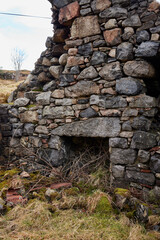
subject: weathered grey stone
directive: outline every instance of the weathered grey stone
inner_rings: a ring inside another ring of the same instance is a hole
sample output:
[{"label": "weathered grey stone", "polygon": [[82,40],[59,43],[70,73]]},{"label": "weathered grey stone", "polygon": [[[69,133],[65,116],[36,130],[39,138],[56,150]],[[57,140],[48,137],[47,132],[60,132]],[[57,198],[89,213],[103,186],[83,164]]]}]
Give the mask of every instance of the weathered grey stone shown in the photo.
[{"label": "weathered grey stone", "polygon": [[127,7],[130,3],[130,0],[112,0],[112,4],[114,5],[118,5],[123,7]]},{"label": "weathered grey stone", "polygon": [[125,19],[127,16],[127,9],[118,7],[111,7],[105,10],[99,14],[100,18],[105,18],[109,19],[112,18]]},{"label": "weathered grey stone", "polygon": [[43,91],[50,91],[48,90],[52,91],[55,90],[57,85],[55,81],[50,81],[52,82],[46,83],[43,87]]},{"label": "weathered grey stone", "polygon": [[76,103],[76,100],[74,99],[65,98],[61,99],[56,99],[55,101],[55,105],[58,105],[61,106],[59,105],[64,106],[70,106]]},{"label": "weathered grey stone", "polygon": [[110,159],[111,163],[116,164],[134,164],[135,161],[137,156],[137,152],[135,150],[131,149],[126,149],[116,148],[112,148],[112,151],[110,155]]},{"label": "weathered grey stone", "polygon": [[61,74],[59,78],[60,82],[59,85],[61,87],[65,87],[69,85],[69,83],[74,82],[75,81],[74,76],[75,75],[69,74],[70,75],[64,74],[62,76]]},{"label": "weathered grey stone", "polygon": [[58,79],[60,75],[61,74],[63,69],[62,66],[51,66],[49,69],[49,71],[54,78]]},{"label": "weathered grey stone", "polygon": [[155,177],[154,174],[150,173],[145,173],[133,171],[126,171],[126,177],[125,175],[126,180],[130,182],[134,182],[143,184],[152,185],[150,186],[154,185],[155,181]]},{"label": "weathered grey stone", "polygon": [[127,77],[129,78],[121,78],[121,79],[116,81],[116,91],[120,94],[131,95],[135,95],[139,94],[142,90],[143,86],[142,85],[138,79],[135,79],[131,77]]},{"label": "weathered grey stone", "polygon": [[160,173],[160,154],[153,154],[155,155],[151,156],[150,163],[150,167],[153,172]]},{"label": "weathered grey stone", "polygon": [[149,161],[150,157],[150,152],[143,150],[139,150],[138,153],[138,161],[141,163],[145,163]]},{"label": "weathered grey stone", "polygon": [[113,177],[118,178],[123,178],[124,176],[125,171],[125,167],[120,165],[113,165],[112,167],[112,171]]},{"label": "weathered grey stone", "polygon": [[37,126],[35,129],[35,132],[41,134],[48,134],[48,130],[46,126],[39,126],[41,125]]},{"label": "weathered grey stone", "polygon": [[110,138],[109,141],[109,146],[115,148],[128,148],[128,143],[126,138]]},{"label": "weathered grey stone", "polygon": [[91,67],[86,68],[79,74],[77,78],[78,80],[87,79],[93,79],[99,76],[98,75],[98,74],[96,70],[93,66],[89,66]]},{"label": "weathered grey stone", "polygon": [[106,97],[97,95],[91,95],[90,100],[90,105],[97,105],[97,106],[105,108]]},{"label": "weathered grey stone", "polygon": [[90,7],[82,9],[80,11],[81,16],[85,16],[90,14],[91,12],[92,14],[92,11]]},{"label": "weathered grey stone", "polygon": [[125,41],[130,39],[134,34],[134,29],[131,27],[125,27],[124,30],[124,32],[122,36],[123,40],[125,40]]},{"label": "weathered grey stone", "polygon": [[94,94],[99,94],[100,91],[99,88],[96,83],[95,83],[91,81],[81,81],[76,84],[70,87],[65,88],[65,93],[66,97],[81,97],[88,96]]},{"label": "weathered grey stone", "polygon": [[82,45],[78,47],[78,52],[80,55],[87,56],[91,55],[93,52],[93,48],[91,43],[87,43],[87,44]]},{"label": "weathered grey stone", "polygon": [[79,75],[78,74],[80,73],[79,66],[74,66],[70,69],[70,73],[73,74]]},{"label": "weathered grey stone", "polygon": [[50,103],[51,91],[47,92],[45,92],[37,95],[36,100],[38,104],[43,105],[48,105]]},{"label": "weathered grey stone", "polygon": [[105,29],[108,29],[106,30],[116,28],[118,27],[117,20],[115,19],[111,19],[107,21],[105,25]]},{"label": "weathered grey stone", "polygon": [[83,121],[76,122],[62,126],[59,127],[53,130],[52,130],[51,134],[53,135],[64,136],[91,137],[115,137],[119,135],[121,127],[120,126],[120,120],[117,118],[109,118],[106,117],[102,118],[96,118],[90,119]]},{"label": "weathered grey stone", "polygon": [[132,131],[132,127],[130,121],[127,121],[123,122],[122,126],[122,130],[125,131]]},{"label": "weathered grey stone", "polygon": [[122,117],[133,117],[138,115],[138,110],[136,109],[132,109],[128,108],[126,109],[125,109],[122,115]]},{"label": "weathered grey stone", "polygon": [[91,1],[92,0],[80,0],[79,4],[80,6],[83,5],[89,4]]},{"label": "weathered grey stone", "polygon": [[157,103],[156,98],[145,95],[141,95],[141,96],[130,103],[129,104],[130,107],[132,108],[136,107],[134,108],[149,108],[156,107],[157,105]]},{"label": "weathered grey stone", "polygon": [[111,81],[118,79],[122,77],[122,73],[121,69],[120,64],[119,62],[114,62],[112,63],[106,64],[101,70],[99,73],[100,76],[106,80]]},{"label": "weathered grey stone", "polygon": [[123,42],[125,43],[121,43],[117,48],[117,59],[122,61],[126,61],[134,59],[133,58],[133,46],[132,44],[128,42]]},{"label": "weathered grey stone", "polygon": [[134,129],[145,131],[149,131],[151,126],[152,121],[142,116],[138,117],[137,117],[133,119],[132,126]]},{"label": "weathered grey stone", "polygon": [[51,149],[43,149],[39,150],[39,154],[40,158],[39,162],[42,164],[45,164],[46,162],[51,163],[53,167],[58,167],[62,165],[66,162],[67,158],[66,150],[64,146],[63,147],[61,150]]},{"label": "weathered grey stone", "polygon": [[100,27],[98,21],[98,17],[96,16],[88,16],[84,17],[76,18],[73,23],[71,29],[71,37],[76,38],[83,38],[88,36],[97,35],[95,34],[100,34]]},{"label": "weathered grey stone", "polygon": [[95,51],[92,56],[90,63],[92,65],[98,65],[106,62],[107,58],[107,55],[105,53],[101,52]]},{"label": "weathered grey stone", "polygon": [[102,47],[106,46],[106,41],[104,40],[96,40],[93,42],[93,46],[94,48],[98,47]]},{"label": "weathered grey stone", "polygon": [[110,7],[111,5],[111,1],[109,0],[94,0],[93,2],[92,0],[91,7],[94,13],[97,13],[106,9]]},{"label": "weathered grey stone", "polygon": [[138,57],[155,57],[157,55],[159,47],[159,43],[158,42],[154,42],[149,41],[145,42],[142,42],[139,46],[135,52],[135,56]]},{"label": "weathered grey stone", "polygon": [[92,108],[90,107],[80,112],[80,117],[85,118],[90,118],[98,116],[98,113]]},{"label": "weathered grey stone", "polygon": [[145,41],[149,41],[150,39],[150,34],[145,30],[141,30],[143,31],[138,31],[137,34],[137,43],[141,43]]},{"label": "weathered grey stone", "polygon": [[141,26],[141,22],[139,17],[138,14],[133,14],[135,15],[132,15],[128,18],[123,21],[122,24],[123,27],[140,27]]},{"label": "weathered grey stone", "polygon": [[127,102],[125,98],[118,96],[116,97],[112,97],[111,99],[107,99],[106,101],[105,108],[122,108],[127,106]]},{"label": "weathered grey stone", "polygon": [[28,123],[27,123],[24,125],[24,135],[33,135],[35,125],[34,127],[34,124]]},{"label": "weathered grey stone", "polygon": [[14,106],[19,107],[27,106],[29,104],[30,100],[27,98],[19,98],[14,101]]},{"label": "weathered grey stone", "polygon": [[49,141],[48,144],[49,148],[51,148],[59,150],[62,148],[62,139],[58,136],[52,136]]},{"label": "weathered grey stone", "polygon": [[15,137],[21,137],[23,132],[22,129],[13,129],[12,132],[12,136]]},{"label": "weathered grey stone", "polygon": [[125,64],[123,68],[125,74],[129,76],[140,78],[150,78],[154,77],[155,73],[155,69],[154,68],[151,64],[146,61],[142,60],[144,61],[140,60],[142,61],[129,61],[126,63]]},{"label": "weathered grey stone", "polygon": [[158,26],[156,27],[150,28],[150,32],[153,34],[158,33],[160,33],[160,26]]},{"label": "weathered grey stone", "polygon": [[61,8],[73,2],[75,0],[60,0],[62,1],[56,0],[51,0],[52,4],[56,6],[57,8]]},{"label": "weathered grey stone", "polygon": [[25,111],[25,112],[20,114],[20,121],[23,123],[34,123],[38,122],[38,115],[37,111]]},{"label": "weathered grey stone", "polygon": [[131,144],[131,148],[144,149],[148,149],[153,147],[156,146],[157,143],[156,136],[155,134],[150,133],[142,131],[136,131],[138,132],[134,132],[134,133]]},{"label": "weathered grey stone", "polygon": [[51,119],[58,118],[62,118],[68,116],[74,116],[74,112],[70,106],[63,106],[55,107],[45,106],[45,108],[43,110],[43,117],[47,117],[46,116],[50,118]]}]

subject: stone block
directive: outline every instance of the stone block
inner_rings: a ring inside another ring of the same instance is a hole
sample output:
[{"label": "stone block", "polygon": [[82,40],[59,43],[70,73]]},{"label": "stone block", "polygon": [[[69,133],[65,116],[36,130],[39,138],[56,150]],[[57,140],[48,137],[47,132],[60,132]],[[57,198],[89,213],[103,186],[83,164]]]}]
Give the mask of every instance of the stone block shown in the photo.
[{"label": "stone block", "polygon": [[111,19],[115,18],[118,19],[126,19],[128,14],[127,11],[127,9],[118,7],[112,7],[108,8],[101,12],[99,15],[100,18],[104,18]]},{"label": "stone block", "polygon": [[120,165],[113,165],[111,170],[112,170],[113,177],[116,178],[123,178],[124,176],[125,171],[125,167]]},{"label": "stone block", "polygon": [[118,79],[122,77],[122,73],[121,69],[120,64],[119,62],[112,62],[114,63],[105,64],[103,68],[100,70],[99,74],[102,78],[106,80],[111,81]]},{"label": "stone block", "polygon": [[19,117],[20,117],[20,121],[23,123],[34,123],[38,122],[38,115],[37,111],[25,111],[25,112],[20,114]]},{"label": "stone block", "polygon": [[150,167],[153,172],[160,173],[160,154],[153,154],[155,155],[151,156],[150,163]]},{"label": "stone block", "polygon": [[51,92],[49,91],[50,92],[45,92],[37,95],[36,100],[39,105],[48,105],[50,102]]},{"label": "stone block", "polygon": [[114,118],[110,117],[110,118],[105,117],[101,118],[100,117],[96,118],[90,119],[84,121],[80,121],[64,125],[52,130],[51,134],[54,135],[63,136],[67,136],[86,137],[115,137],[119,135],[121,127],[120,125],[120,121],[118,118]]},{"label": "stone block", "polygon": [[141,83],[138,79],[135,79],[131,77],[127,77],[129,78],[121,78],[121,79],[116,81],[116,90],[119,94],[130,95],[136,95],[140,93],[142,91],[143,87]]},{"label": "stone block", "polygon": [[51,95],[53,98],[58,98],[59,99],[64,98],[64,90],[57,89],[53,91]]},{"label": "stone block", "polygon": [[92,56],[90,63],[92,65],[98,65],[104,63],[106,63],[107,59],[107,55],[104,53],[99,51],[95,51]]},{"label": "stone block", "polygon": [[49,69],[50,74],[55,78],[58,79],[60,75],[61,74],[63,69],[62,66],[51,66]]},{"label": "stone block", "polygon": [[19,98],[14,101],[14,106],[19,107],[27,106],[29,104],[30,100],[31,99],[25,98]]},{"label": "stone block", "polygon": [[113,97],[111,98],[106,100],[105,107],[105,108],[109,109],[107,108],[122,108],[127,107],[127,103],[126,99],[120,96],[115,96],[117,97]]},{"label": "stone block", "polygon": [[113,29],[104,31],[104,38],[107,44],[107,46],[114,46],[119,44],[122,42],[121,38],[122,30],[120,28],[117,28]]},{"label": "stone block", "polygon": [[89,66],[91,67],[86,68],[78,75],[77,80],[88,79],[93,79],[97,77],[98,77],[98,73],[94,67],[93,66]]},{"label": "stone block", "polygon": [[148,149],[153,147],[156,146],[157,143],[156,136],[155,134],[150,133],[142,131],[136,131],[138,132],[134,132],[134,133],[131,144],[131,148],[144,149]]},{"label": "stone block", "polygon": [[46,126],[39,126],[41,125],[37,126],[35,129],[35,132],[41,134],[48,134],[48,130]]},{"label": "stone block", "polygon": [[122,24],[123,27],[140,27],[142,24],[138,15],[139,14],[136,14],[132,15],[128,18],[123,21]]},{"label": "stone block", "polygon": [[157,42],[148,41],[146,42],[142,42],[139,46],[135,52],[135,56],[138,57],[155,57],[157,55],[159,47],[159,43]]},{"label": "stone block", "polygon": [[85,57],[91,55],[93,52],[93,48],[92,43],[89,43],[82,45],[78,47],[78,54],[85,56]]},{"label": "stone block", "polygon": [[68,31],[65,29],[56,29],[54,32],[53,38],[53,42],[56,43],[64,43],[65,41],[66,38],[67,40],[68,36]]},{"label": "stone block", "polygon": [[76,17],[78,17],[80,14],[80,7],[78,3],[78,1],[74,1],[76,2],[71,3],[64,7],[60,9],[59,16],[59,23],[64,25],[68,25],[69,22]]},{"label": "stone block", "polygon": [[131,43],[127,42],[125,42],[121,43],[119,46],[118,44],[117,51],[117,59],[122,61],[124,62],[130,60],[134,59],[133,58],[133,45]]},{"label": "stone block", "polygon": [[153,108],[157,106],[157,102],[156,98],[145,95],[141,95],[140,97],[134,99],[134,101],[130,102],[129,105],[131,108]]},{"label": "stone block", "polygon": [[127,165],[134,164],[135,161],[137,156],[137,152],[135,150],[131,149],[126,149],[116,148],[112,148],[111,154],[110,155],[110,159],[111,163],[116,164],[120,164]]},{"label": "stone block", "polygon": [[154,185],[155,181],[155,177],[154,174],[150,173],[145,173],[133,171],[126,171],[126,177],[125,175],[126,180],[130,182],[134,182],[142,184],[151,185],[151,186]]},{"label": "stone block", "polygon": [[97,105],[97,106],[105,108],[105,105],[106,97],[97,95],[91,95],[90,98],[90,105]]},{"label": "stone block", "polygon": [[111,5],[111,1],[109,0],[95,0],[91,3],[91,7],[94,13],[97,13],[102,11],[110,7]]},{"label": "stone block", "polygon": [[90,118],[98,116],[98,113],[92,108],[90,107],[80,112],[80,117],[85,118]]},{"label": "stone block", "polygon": [[121,149],[125,148],[123,149],[128,148],[128,143],[126,138],[110,138],[109,141],[109,146],[113,148],[123,148]]},{"label": "stone block", "polygon": [[153,78],[155,74],[155,70],[153,66],[149,63],[147,61],[141,60],[139,61],[129,61],[126,63],[125,64],[123,68],[125,74],[129,76],[140,78]]},{"label": "stone block", "polygon": [[139,116],[141,117],[137,117],[133,119],[132,125],[133,129],[145,131],[149,131],[151,126],[152,121],[148,119],[143,116]]},{"label": "stone block", "polygon": [[75,56],[69,56],[67,60],[67,67],[70,67],[84,64],[84,58],[82,55],[81,57]]},{"label": "stone block", "polygon": [[74,116],[74,112],[72,108],[73,107],[67,106],[60,106],[56,107],[46,106],[43,110],[43,117],[47,117],[51,119],[58,118],[63,118],[67,116]]},{"label": "stone block", "polygon": [[99,34],[101,33],[100,28],[98,21],[98,17],[96,16],[88,16],[84,17],[76,18],[73,23],[71,29],[71,37],[74,38],[83,38],[85,37],[94,35]]},{"label": "stone block", "polygon": [[150,152],[143,150],[139,150],[138,152],[138,156],[137,160],[141,163],[147,163],[149,161],[150,157]]},{"label": "stone block", "polygon": [[89,81],[80,81],[75,84],[75,85],[65,88],[65,96],[68,97],[73,97],[71,98],[78,97],[83,97],[88,96],[94,94],[99,94],[100,92],[99,87],[96,83]]}]

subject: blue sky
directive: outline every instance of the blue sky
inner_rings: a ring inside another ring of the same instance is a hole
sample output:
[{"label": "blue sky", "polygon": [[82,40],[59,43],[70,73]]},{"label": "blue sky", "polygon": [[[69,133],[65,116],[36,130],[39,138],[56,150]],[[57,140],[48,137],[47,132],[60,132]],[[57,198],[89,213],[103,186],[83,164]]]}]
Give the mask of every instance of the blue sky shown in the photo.
[{"label": "blue sky", "polygon": [[[34,64],[38,58],[40,56],[41,52],[45,50],[45,42],[48,36],[52,36],[53,34],[51,20],[45,19],[29,18],[23,17],[19,17],[0,15],[0,66],[4,69],[14,69],[11,60],[11,54],[14,48],[23,49],[26,53],[27,57],[23,64],[22,68],[31,70],[34,68]],[[46,0],[0,0],[0,12],[5,12],[18,13],[30,15],[51,17],[50,3]]]}]

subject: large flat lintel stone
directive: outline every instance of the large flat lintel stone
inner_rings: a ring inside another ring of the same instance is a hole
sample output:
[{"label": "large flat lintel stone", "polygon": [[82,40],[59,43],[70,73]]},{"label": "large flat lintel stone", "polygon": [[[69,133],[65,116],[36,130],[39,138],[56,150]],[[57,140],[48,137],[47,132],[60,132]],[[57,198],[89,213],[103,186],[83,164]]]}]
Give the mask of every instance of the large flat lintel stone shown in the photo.
[{"label": "large flat lintel stone", "polygon": [[66,124],[57,128],[53,130],[52,131],[51,135],[66,136],[87,137],[103,137],[101,138],[110,137],[114,137],[119,136],[120,131],[121,129],[120,122],[119,118],[109,118],[106,117],[102,118],[94,118],[83,121],[75,122],[70,124]]}]

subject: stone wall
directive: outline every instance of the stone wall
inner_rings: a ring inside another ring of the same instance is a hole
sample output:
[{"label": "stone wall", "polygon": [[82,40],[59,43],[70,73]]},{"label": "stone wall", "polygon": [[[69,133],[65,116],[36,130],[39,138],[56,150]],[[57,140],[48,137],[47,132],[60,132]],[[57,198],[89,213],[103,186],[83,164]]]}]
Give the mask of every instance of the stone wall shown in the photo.
[{"label": "stone wall", "polygon": [[129,185],[139,188],[152,188],[160,185],[159,125],[158,120],[158,98],[160,86],[158,80],[160,73],[158,63],[159,57],[160,7],[158,3],[148,0],[81,0],[77,1],[69,0],[50,0],[52,7],[52,22],[54,26],[54,36],[47,38],[45,50],[35,64],[35,68],[28,77],[9,98],[10,106],[9,113],[12,126],[12,138],[10,142],[10,160],[25,165],[30,169],[34,169],[35,163],[40,164],[43,158],[56,167],[66,163],[68,157],[67,144],[64,136],[109,138],[109,145],[112,181],[116,186]]}]

